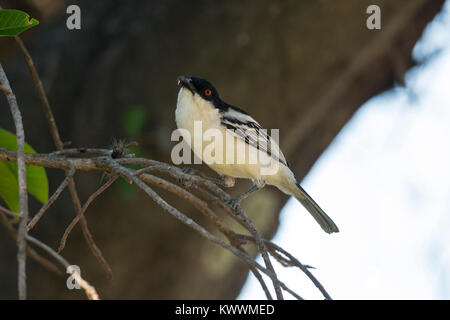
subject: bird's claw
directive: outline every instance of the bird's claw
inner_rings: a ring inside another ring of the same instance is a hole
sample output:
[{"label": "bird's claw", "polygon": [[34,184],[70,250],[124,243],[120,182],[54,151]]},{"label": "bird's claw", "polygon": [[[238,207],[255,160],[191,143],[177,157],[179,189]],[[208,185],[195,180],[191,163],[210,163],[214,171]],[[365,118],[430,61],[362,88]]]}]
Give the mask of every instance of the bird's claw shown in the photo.
[{"label": "bird's claw", "polygon": [[[178,182],[184,186],[187,187],[189,187],[193,184],[188,180],[184,179],[180,177],[179,179],[178,177]],[[196,170],[192,168],[184,168],[180,170],[185,174],[189,174],[188,175],[197,173],[196,172]]]},{"label": "bird's claw", "polygon": [[232,210],[236,212],[238,208],[239,204],[240,206],[240,202],[239,200],[241,199],[235,198],[230,198],[227,202],[226,200],[227,205],[229,205]]}]

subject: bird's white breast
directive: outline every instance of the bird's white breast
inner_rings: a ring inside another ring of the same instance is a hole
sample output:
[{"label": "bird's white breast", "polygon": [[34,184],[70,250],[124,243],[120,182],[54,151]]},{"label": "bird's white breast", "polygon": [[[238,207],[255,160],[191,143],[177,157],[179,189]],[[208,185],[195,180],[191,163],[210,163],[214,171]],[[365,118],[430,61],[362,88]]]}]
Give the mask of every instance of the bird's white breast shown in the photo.
[{"label": "bird's white breast", "polygon": [[[203,132],[212,128],[220,128],[220,117],[218,109],[214,108],[211,102],[202,99],[197,95],[192,94],[187,88],[181,88],[178,94],[177,106],[176,108],[175,115],[176,123],[178,128],[187,130],[187,132],[182,131],[182,135],[184,139],[190,146],[196,155],[200,158],[202,157],[203,148],[199,145],[192,143],[197,139],[203,140]],[[194,129],[195,122],[197,122],[197,129],[201,122],[201,130],[195,130]],[[185,136],[188,132],[189,137]]]},{"label": "bird's white breast", "polygon": [[210,128],[218,128],[220,123],[220,117],[218,109],[214,108],[211,102],[209,102],[201,98],[197,95],[193,95],[188,89],[181,88],[178,95],[177,106],[175,114],[176,118],[177,127],[180,128],[186,129],[193,134],[194,122],[197,121],[201,121],[203,129],[206,130]]},{"label": "bird's white breast", "polygon": [[[196,156],[203,160],[214,170],[221,174],[233,177],[246,178],[257,180],[261,179],[261,163],[252,164],[235,162],[231,163],[226,161],[226,154],[232,154],[236,160],[241,150],[245,150],[247,162],[249,158],[249,153],[257,153],[261,157],[257,149],[247,144],[234,133],[228,130],[221,124],[219,110],[210,102],[203,99],[196,94],[192,94],[187,88],[181,88],[178,94],[177,105],[175,113],[176,122],[178,129],[186,129],[181,131],[183,138],[189,145],[194,152]],[[222,148],[214,151],[218,153],[218,158],[223,159],[218,163],[208,163],[204,158],[204,151],[207,143],[197,144],[193,142],[197,139],[203,141],[203,135],[208,129],[220,130],[223,139]],[[262,155],[265,164],[264,167],[273,166],[277,167],[271,172],[277,172],[279,164],[278,161],[274,161],[269,155]],[[250,117],[243,114],[236,114],[236,118],[243,117]],[[201,130],[198,130],[198,120],[201,122]],[[228,140],[226,136],[231,136],[232,138]],[[197,126],[194,130],[196,120]],[[231,140],[233,143],[226,143]]]}]

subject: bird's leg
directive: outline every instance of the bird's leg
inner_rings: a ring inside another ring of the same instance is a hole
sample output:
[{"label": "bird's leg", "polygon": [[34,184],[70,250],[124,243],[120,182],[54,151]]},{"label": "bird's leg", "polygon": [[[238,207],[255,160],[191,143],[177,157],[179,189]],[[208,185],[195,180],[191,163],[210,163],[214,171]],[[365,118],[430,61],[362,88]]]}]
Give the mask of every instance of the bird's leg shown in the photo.
[{"label": "bird's leg", "polygon": [[[181,171],[186,174],[196,174],[199,172],[195,169],[191,168],[185,168],[181,169]],[[184,178],[179,177],[178,180],[179,183],[186,187],[189,187],[190,185],[191,184],[186,182]]]},{"label": "bird's leg", "polygon": [[246,198],[251,194],[263,188],[265,186],[263,185],[254,184],[250,189],[243,193],[235,197],[231,198],[228,200],[228,204],[230,205],[233,210],[235,210],[237,206],[242,200]]}]

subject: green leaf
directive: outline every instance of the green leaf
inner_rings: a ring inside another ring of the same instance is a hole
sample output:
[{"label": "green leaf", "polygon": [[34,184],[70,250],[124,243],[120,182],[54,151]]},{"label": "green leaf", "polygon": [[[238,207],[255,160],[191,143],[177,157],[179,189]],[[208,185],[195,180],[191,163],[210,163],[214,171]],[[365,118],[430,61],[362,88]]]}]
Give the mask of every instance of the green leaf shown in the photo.
[{"label": "green leaf", "polygon": [[145,123],[147,119],[147,110],[144,106],[138,105],[133,105],[135,106],[130,106],[126,108],[123,114],[123,126],[124,130],[128,137],[132,138],[137,136],[141,133]]},{"label": "green leaf", "polygon": [[33,18],[30,19],[30,16],[26,13],[22,11],[13,9],[2,9],[0,12],[0,36],[16,36],[28,29],[39,24],[39,21]]},{"label": "green leaf", "polygon": [[5,202],[11,211],[18,213],[19,211],[19,196],[18,191],[17,172],[15,176],[6,162],[0,162],[0,196]]},{"label": "green leaf", "polygon": [[[5,202],[12,212],[19,212],[18,178],[17,175],[17,164],[9,162],[0,162],[0,196]],[[26,166],[27,191],[42,203],[47,202],[49,189],[47,176],[44,168],[37,166]],[[0,128],[0,147],[15,151],[17,150],[17,139],[15,135],[5,130]],[[25,153],[35,153],[35,150],[25,142],[24,149]]]}]

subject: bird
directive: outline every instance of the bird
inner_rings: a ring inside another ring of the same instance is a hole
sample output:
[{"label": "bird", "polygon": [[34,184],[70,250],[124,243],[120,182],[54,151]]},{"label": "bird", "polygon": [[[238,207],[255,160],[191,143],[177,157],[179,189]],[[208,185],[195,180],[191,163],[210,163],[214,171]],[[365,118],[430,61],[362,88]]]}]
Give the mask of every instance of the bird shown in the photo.
[{"label": "bird", "polygon": [[[293,196],[303,205],[326,233],[334,233],[340,231],[333,221],[308,194],[300,185],[290,167],[277,142],[253,117],[243,110],[227,103],[222,99],[214,86],[208,81],[202,78],[194,76],[178,76],[177,83],[179,88],[175,113],[175,121],[183,139],[189,146],[197,157],[201,159],[214,171],[219,175],[224,185],[230,187],[234,186],[235,178],[249,179],[254,183],[251,189],[231,199],[230,203],[234,208],[251,193],[261,189],[266,185],[274,186],[286,194]],[[223,141],[215,144],[216,150],[210,151],[205,143],[195,143],[196,139],[201,141],[205,140],[206,133],[212,133],[213,138],[222,137]],[[236,158],[244,156],[242,150],[246,150],[248,157],[243,161]],[[208,151],[213,161],[205,161],[204,157]],[[258,161],[248,161],[252,157]]]}]

